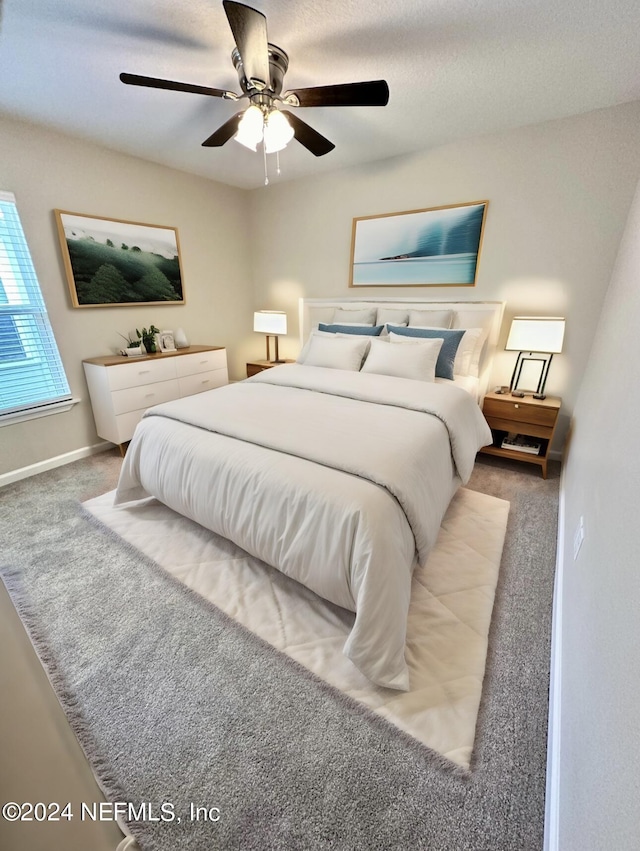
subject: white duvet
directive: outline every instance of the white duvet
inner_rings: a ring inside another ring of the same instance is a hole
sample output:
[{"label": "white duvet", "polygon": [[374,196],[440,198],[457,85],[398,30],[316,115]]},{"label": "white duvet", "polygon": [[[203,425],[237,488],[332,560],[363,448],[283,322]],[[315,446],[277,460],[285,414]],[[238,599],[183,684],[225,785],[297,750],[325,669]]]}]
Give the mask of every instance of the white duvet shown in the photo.
[{"label": "white duvet", "polygon": [[343,652],[363,674],[378,685],[404,690],[410,688],[404,654],[412,569],[417,558],[422,565],[435,542],[442,519],[454,491],[469,478],[477,450],[491,441],[491,434],[475,400],[459,388],[376,375],[293,365],[262,372],[249,380],[151,408],[140,423],[125,457],[116,495],[116,504],[153,496],[175,510],[228,539],[334,603],[355,612],[355,622]]}]

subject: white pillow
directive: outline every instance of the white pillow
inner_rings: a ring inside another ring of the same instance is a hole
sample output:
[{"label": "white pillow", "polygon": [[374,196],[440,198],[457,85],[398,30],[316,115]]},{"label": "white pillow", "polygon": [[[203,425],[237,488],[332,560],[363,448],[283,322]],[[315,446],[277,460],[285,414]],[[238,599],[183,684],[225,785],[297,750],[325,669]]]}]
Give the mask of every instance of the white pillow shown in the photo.
[{"label": "white pillow", "polygon": [[386,308],[378,308],[376,321],[375,325],[384,325],[389,324],[399,326],[406,326],[409,321],[409,310]]},{"label": "white pillow", "polygon": [[[304,364],[308,353],[312,337],[316,336],[320,337],[353,339],[354,335],[346,333],[321,331],[316,327],[311,332],[306,342],[297,357],[296,362],[300,364]],[[366,339],[371,339],[367,335]],[[362,326],[365,327],[372,327],[370,326]],[[342,323],[343,325],[349,323]]]},{"label": "white pillow", "polygon": [[319,331],[316,327],[310,334],[302,349],[296,359],[296,362],[300,364],[304,364],[310,347],[311,341],[314,336],[329,337],[336,337],[335,333]]},{"label": "white pillow", "polygon": [[485,338],[485,331],[481,328],[473,328],[471,329],[466,329],[458,347],[454,363],[454,374],[464,376],[472,375],[478,377],[478,367],[480,355]]},{"label": "white pillow", "polygon": [[491,325],[492,319],[483,314],[478,315],[477,311],[459,309],[455,311],[452,329],[468,329],[473,330],[482,325],[482,332],[479,336],[476,342],[476,346],[471,356],[471,361],[469,367],[469,374],[478,377],[479,373],[479,366],[482,354],[491,329]]},{"label": "white pillow", "polygon": [[415,310],[411,310],[409,317],[409,327],[415,326],[432,327],[450,329],[453,318],[453,310],[425,310],[421,311]]},{"label": "white pillow", "polygon": [[336,308],[334,312],[331,324],[342,324],[375,325],[377,308],[356,309]]},{"label": "white pillow", "polygon": [[347,370],[352,371],[359,371],[371,338],[351,335],[340,337],[332,333],[326,337],[315,333],[311,338],[309,348],[304,361],[305,366],[313,366]]},{"label": "white pillow", "polygon": [[370,349],[361,372],[373,373],[430,382],[434,382],[436,362],[443,342],[441,339],[433,339],[416,341],[407,339],[407,345],[391,345],[386,341],[374,337],[370,342]]}]

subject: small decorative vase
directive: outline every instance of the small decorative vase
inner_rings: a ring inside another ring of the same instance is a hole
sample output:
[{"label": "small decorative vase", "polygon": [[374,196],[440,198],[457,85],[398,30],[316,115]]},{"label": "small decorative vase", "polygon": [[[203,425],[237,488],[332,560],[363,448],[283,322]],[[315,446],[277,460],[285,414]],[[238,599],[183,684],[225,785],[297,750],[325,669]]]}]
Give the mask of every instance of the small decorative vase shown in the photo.
[{"label": "small decorative vase", "polygon": [[126,356],[131,357],[138,357],[142,356],[143,352],[141,346],[130,346],[125,349]]},{"label": "small decorative vase", "polygon": [[174,334],[174,342],[177,349],[185,348],[189,346],[189,342],[183,329],[178,327]]},{"label": "small decorative vase", "polygon": [[156,345],[155,336],[147,336],[143,338],[143,344],[147,354],[153,354],[157,352]]}]

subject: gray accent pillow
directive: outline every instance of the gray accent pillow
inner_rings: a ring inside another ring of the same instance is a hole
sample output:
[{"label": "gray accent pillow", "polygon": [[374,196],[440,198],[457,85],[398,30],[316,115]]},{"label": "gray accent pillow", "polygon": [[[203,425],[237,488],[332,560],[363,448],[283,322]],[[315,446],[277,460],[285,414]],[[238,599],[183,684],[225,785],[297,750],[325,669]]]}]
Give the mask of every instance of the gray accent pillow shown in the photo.
[{"label": "gray accent pillow", "polygon": [[363,325],[352,325],[330,324],[319,323],[318,330],[322,332],[370,336],[379,336],[383,329],[382,325],[375,326]]}]

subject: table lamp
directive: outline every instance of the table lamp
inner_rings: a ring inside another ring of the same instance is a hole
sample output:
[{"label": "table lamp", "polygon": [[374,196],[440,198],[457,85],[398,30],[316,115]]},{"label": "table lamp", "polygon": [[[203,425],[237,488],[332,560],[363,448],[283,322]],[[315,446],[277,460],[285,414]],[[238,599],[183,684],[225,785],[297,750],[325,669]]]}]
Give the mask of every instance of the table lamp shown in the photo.
[{"label": "table lamp", "polygon": [[[540,363],[540,370],[536,388],[532,396],[536,399],[545,399],[544,391],[550,364],[554,353],[561,353],[565,328],[565,319],[561,317],[539,317],[517,316],[513,318],[505,350],[519,352],[511,379],[510,388],[512,395],[525,395],[517,388],[523,377],[523,367],[528,366],[530,361]],[[525,388],[531,391],[532,387]],[[525,375],[530,374],[529,370]]]},{"label": "table lamp", "polygon": [[[285,312],[278,311],[261,310],[254,312],[254,331],[266,334],[266,360],[271,363],[285,363],[279,358],[278,345],[278,336],[287,334],[287,317]],[[275,359],[271,361],[270,354],[270,343],[269,339],[272,335],[275,339]]]}]

